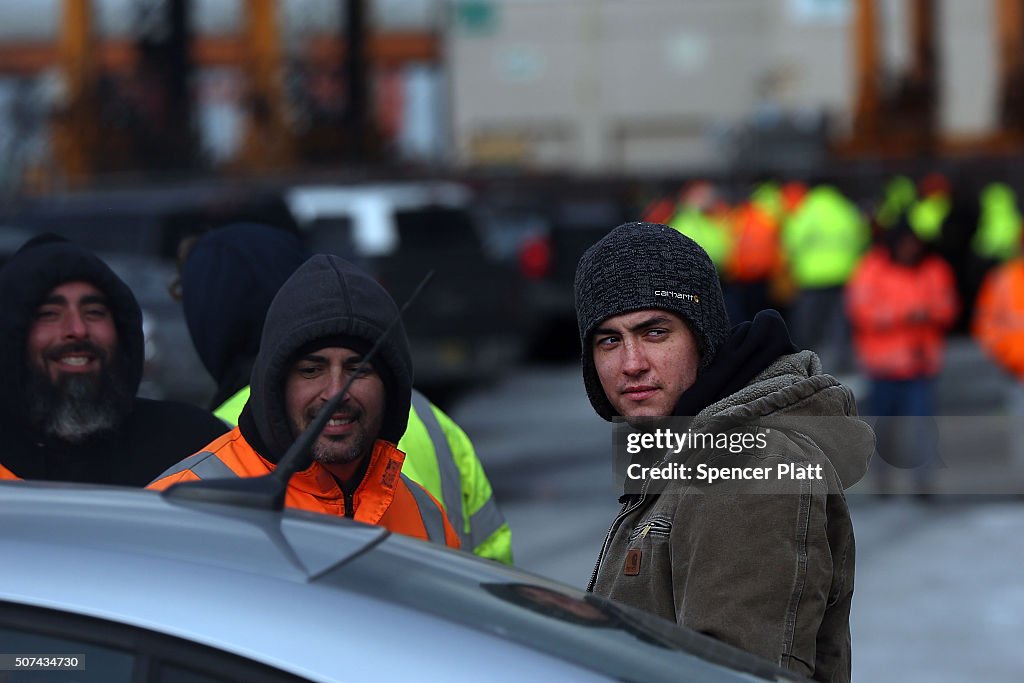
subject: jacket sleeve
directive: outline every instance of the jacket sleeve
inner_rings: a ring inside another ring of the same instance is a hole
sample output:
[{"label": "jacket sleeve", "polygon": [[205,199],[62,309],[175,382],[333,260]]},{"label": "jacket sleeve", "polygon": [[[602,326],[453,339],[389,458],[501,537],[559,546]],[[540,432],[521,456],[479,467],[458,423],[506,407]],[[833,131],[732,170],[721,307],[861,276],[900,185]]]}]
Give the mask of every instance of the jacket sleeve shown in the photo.
[{"label": "jacket sleeve", "polygon": [[805,675],[814,674],[818,632],[824,617],[834,576],[826,529],[826,496],[821,492],[812,493],[806,481],[799,493],[751,493],[707,492],[697,496],[696,511],[690,506],[678,506],[677,510],[688,508],[695,518],[675,520],[676,529],[685,530],[684,536],[672,545],[673,589],[677,622]]},{"label": "jacket sleeve", "polygon": [[510,528],[497,504],[488,478],[468,436],[454,421],[436,406],[431,407],[444,432],[460,475],[460,479],[463,507],[471,548],[465,548],[479,556],[495,560],[509,565],[513,564]]},{"label": "jacket sleeve", "polygon": [[413,482],[412,485],[419,486],[435,505],[443,523],[445,540],[445,545],[451,548],[457,549],[461,549],[461,543],[460,536],[450,522],[441,504],[431,493],[421,486]]}]

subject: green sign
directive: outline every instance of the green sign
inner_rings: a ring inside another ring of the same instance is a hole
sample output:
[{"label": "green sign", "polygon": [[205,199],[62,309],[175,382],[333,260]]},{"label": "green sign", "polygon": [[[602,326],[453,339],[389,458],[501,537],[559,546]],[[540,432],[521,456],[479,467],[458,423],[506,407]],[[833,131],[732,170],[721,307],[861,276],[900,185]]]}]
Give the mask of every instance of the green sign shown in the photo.
[{"label": "green sign", "polygon": [[470,36],[489,36],[495,33],[498,22],[498,12],[497,3],[493,0],[458,0],[455,4],[455,24],[463,35]]}]

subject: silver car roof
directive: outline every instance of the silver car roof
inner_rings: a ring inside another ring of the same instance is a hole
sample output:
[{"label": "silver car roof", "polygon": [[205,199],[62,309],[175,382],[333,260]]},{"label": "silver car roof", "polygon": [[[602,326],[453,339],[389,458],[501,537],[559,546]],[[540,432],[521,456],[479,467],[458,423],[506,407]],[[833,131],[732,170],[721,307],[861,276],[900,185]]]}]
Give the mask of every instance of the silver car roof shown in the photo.
[{"label": "silver car roof", "polygon": [[[340,681],[365,676],[388,681],[413,674],[420,680],[521,681],[525,675],[541,680],[673,680],[685,671],[696,680],[721,681],[795,679],[770,664],[659,620],[588,596],[529,574],[352,521],[296,511],[278,513],[206,503],[176,502],[149,490],[0,481],[0,601],[35,606],[116,622],[214,647],[314,681]],[[599,623],[590,624],[521,605],[507,587],[521,585],[540,588],[594,610]]]}]

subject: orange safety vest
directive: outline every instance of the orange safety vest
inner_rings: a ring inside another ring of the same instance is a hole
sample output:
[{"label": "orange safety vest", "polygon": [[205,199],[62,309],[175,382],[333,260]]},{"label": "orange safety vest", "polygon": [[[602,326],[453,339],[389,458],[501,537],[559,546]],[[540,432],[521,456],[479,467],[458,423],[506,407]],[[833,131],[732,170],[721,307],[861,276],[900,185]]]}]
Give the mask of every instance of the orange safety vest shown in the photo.
[{"label": "orange safety vest", "polygon": [[735,282],[754,282],[768,280],[779,270],[781,259],[778,223],[769,212],[754,202],[746,202],[735,211],[730,222],[732,233],[732,250],[726,262],[726,274],[728,279]]},{"label": "orange safety vest", "polygon": [[[374,445],[370,463],[362,480],[351,496],[352,512],[346,516],[345,496],[337,481],[326,468],[314,461],[307,469],[293,475],[286,491],[285,503],[288,507],[343,517],[348,516],[358,521],[384,527],[393,532],[457,548],[460,544],[457,533],[448,521],[439,503],[424,489],[400,472],[406,455],[389,442],[378,440]],[[212,442],[204,449],[166,471],[146,488],[162,490],[175,483],[206,479],[262,476],[274,471],[275,465],[261,457],[248,443],[238,427]]]},{"label": "orange safety vest", "polygon": [[2,465],[0,465],[0,480],[20,480],[20,478]]},{"label": "orange safety vest", "polygon": [[945,331],[951,326],[958,309],[952,269],[938,256],[927,256],[917,266],[907,266],[893,262],[885,250],[879,247],[872,250],[859,264],[847,286],[846,305],[854,330],[854,345],[860,361],[870,376],[886,379],[911,379],[936,375],[941,370]]},{"label": "orange safety vest", "polygon": [[997,267],[985,279],[977,297],[971,333],[985,352],[997,362],[1024,381],[1024,259],[1017,258]]}]

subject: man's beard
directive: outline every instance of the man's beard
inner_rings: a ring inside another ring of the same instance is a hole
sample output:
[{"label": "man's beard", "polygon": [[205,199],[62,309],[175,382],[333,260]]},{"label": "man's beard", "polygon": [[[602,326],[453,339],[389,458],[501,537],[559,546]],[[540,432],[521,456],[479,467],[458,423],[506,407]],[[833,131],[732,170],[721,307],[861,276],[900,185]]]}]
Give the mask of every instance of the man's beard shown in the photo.
[{"label": "man's beard", "polygon": [[322,464],[348,464],[360,460],[368,451],[368,440],[364,431],[348,436],[346,440],[349,443],[333,442],[326,446],[320,439],[313,446],[313,455],[315,460]]},{"label": "man's beard", "polygon": [[[358,461],[370,452],[374,439],[368,434],[363,421],[365,417],[363,411],[356,407],[343,407],[339,412],[351,416],[354,420],[357,428],[343,438],[335,440],[330,437],[319,437],[312,447],[314,460],[322,464],[349,464]],[[307,427],[316,417],[319,410],[309,410],[306,416],[308,420]],[[293,424],[293,430],[298,434],[298,430]]]},{"label": "man's beard", "polygon": [[133,407],[134,398],[128,386],[128,374],[126,363],[115,353],[113,363],[103,350],[90,342],[77,342],[53,349],[46,355],[55,359],[62,354],[78,351],[94,354],[100,360],[100,370],[96,373],[59,373],[56,381],[52,380],[45,368],[40,368],[33,362],[29,362],[26,397],[31,427],[35,433],[78,445],[94,436],[116,430]]}]

